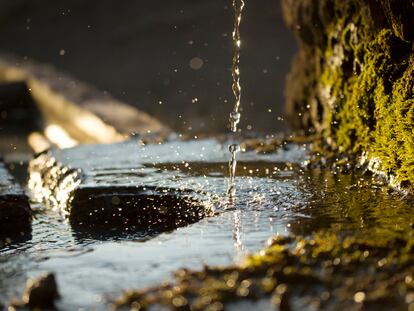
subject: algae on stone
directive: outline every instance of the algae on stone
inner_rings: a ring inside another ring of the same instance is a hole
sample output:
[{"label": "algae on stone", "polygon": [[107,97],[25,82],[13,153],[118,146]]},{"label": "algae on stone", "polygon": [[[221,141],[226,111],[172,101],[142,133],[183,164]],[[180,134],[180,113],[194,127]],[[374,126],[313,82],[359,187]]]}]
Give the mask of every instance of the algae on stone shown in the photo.
[{"label": "algae on stone", "polygon": [[114,304],[115,309],[150,310],[154,307],[163,310],[223,310],[240,301],[253,305],[266,302],[268,306],[274,305],[280,310],[332,310],[340,307],[344,310],[411,310],[414,306],[414,246],[412,236],[406,239],[395,237],[378,241],[361,236],[346,237],[330,232],[319,232],[307,238],[301,237],[281,237],[271,240],[268,247],[258,254],[250,256],[240,265],[224,268],[205,267],[204,271],[194,272],[182,269],[175,274],[176,281],[140,291],[126,291]]},{"label": "algae on stone", "polygon": [[283,6],[287,23],[297,36],[300,48],[288,80],[286,95],[287,99],[287,111],[293,124],[300,129],[323,136],[327,149],[338,155],[355,155],[367,161],[372,169],[385,175],[393,186],[399,186],[412,193],[414,189],[414,39],[414,2],[409,0],[370,0],[366,1],[358,0],[347,1],[335,0],[283,0]]}]

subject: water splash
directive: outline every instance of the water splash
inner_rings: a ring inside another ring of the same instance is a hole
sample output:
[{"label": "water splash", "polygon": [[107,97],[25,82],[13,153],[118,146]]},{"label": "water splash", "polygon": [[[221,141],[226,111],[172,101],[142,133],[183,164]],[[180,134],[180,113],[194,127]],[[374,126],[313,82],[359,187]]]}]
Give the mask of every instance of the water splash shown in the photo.
[{"label": "water splash", "polygon": [[[233,78],[232,88],[235,98],[235,104],[233,110],[230,114],[230,129],[235,134],[238,130],[238,125],[240,121],[241,113],[240,115],[241,96],[240,73],[239,63],[240,63],[241,38],[240,33],[240,27],[242,16],[242,14],[245,4],[243,0],[233,0],[234,17],[235,17],[234,21],[233,40],[234,50],[232,66],[232,80]],[[240,150],[240,146],[237,144],[230,144],[229,149],[231,156],[229,164],[229,184],[227,194],[228,194],[229,202],[233,203],[236,192],[235,178],[237,162],[236,155]]]}]

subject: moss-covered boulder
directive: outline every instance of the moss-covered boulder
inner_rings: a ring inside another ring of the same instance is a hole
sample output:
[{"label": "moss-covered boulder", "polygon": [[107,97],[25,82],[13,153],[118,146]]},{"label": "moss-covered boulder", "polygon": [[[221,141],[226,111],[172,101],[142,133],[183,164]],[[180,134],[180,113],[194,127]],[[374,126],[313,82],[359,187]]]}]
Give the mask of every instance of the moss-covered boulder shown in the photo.
[{"label": "moss-covered boulder", "polygon": [[386,175],[392,185],[404,188],[412,193],[414,189],[414,9],[414,0],[282,0],[286,22],[298,38],[299,49],[288,80],[286,93],[287,103],[287,112],[294,126],[310,133],[318,133],[323,137],[326,148],[338,155],[355,155],[364,160],[375,170]]}]

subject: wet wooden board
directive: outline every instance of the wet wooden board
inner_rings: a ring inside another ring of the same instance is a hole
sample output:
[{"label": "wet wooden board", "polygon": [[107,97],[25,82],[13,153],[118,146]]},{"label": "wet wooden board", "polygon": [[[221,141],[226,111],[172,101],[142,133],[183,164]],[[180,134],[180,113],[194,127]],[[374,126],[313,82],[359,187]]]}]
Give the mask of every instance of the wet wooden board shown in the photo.
[{"label": "wet wooden board", "polygon": [[12,230],[13,233],[20,232],[26,232],[30,230],[31,222],[31,211],[28,198],[21,187],[16,182],[12,176],[8,172],[2,162],[0,162],[0,236],[8,235]]},{"label": "wet wooden board", "polygon": [[168,230],[192,223],[212,214],[211,205],[203,195],[193,189],[172,182],[165,182],[169,177],[153,167],[149,167],[144,163],[152,162],[146,158],[146,154],[159,155],[163,152],[170,156],[171,150],[156,145],[148,148],[156,148],[146,152],[139,146],[137,140],[123,143],[107,145],[85,145],[63,150],[53,149],[38,155],[29,165],[30,178],[29,185],[34,194],[36,200],[43,201],[49,208],[59,210],[64,216],[68,218],[72,226],[78,228],[121,228],[161,231]]},{"label": "wet wooden board", "polygon": [[42,114],[46,125],[57,124],[75,140],[80,143],[110,143],[122,141],[131,135],[153,133],[166,135],[171,131],[156,119],[145,113],[115,99],[105,92],[101,92],[96,89],[65,74],[49,66],[39,64],[29,61],[14,58],[2,55],[0,59],[0,82],[25,82],[30,93]]}]

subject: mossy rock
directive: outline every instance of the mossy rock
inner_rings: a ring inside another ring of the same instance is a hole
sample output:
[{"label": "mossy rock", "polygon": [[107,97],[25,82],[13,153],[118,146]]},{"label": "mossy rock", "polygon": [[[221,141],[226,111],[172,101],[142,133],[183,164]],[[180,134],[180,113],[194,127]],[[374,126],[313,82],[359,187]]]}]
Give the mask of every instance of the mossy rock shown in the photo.
[{"label": "mossy rock", "polygon": [[320,134],[324,139],[326,148],[338,155],[350,154],[358,156],[367,163],[371,169],[385,175],[391,184],[414,194],[414,0],[354,0],[350,1],[334,0],[283,0],[284,13],[286,21],[297,37],[300,47],[288,79],[286,94],[287,100],[287,111],[294,126],[307,132]]},{"label": "mossy rock", "polygon": [[244,306],[243,310],[255,309],[262,310],[386,310],[411,310],[414,306],[414,264],[413,257],[414,247],[412,236],[406,238],[392,237],[380,240],[358,235],[345,237],[331,232],[318,232],[309,237],[279,237],[271,240],[268,247],[260,253],[249,257],[239,265],[224,268],[216,267],[207,267],[202,271],[195,272],[186,270],[178,271],[175,275],[175,281],[151,288],[136,291],[132,290],[126,292],[113,303],[116,310],[226,310]]}]

